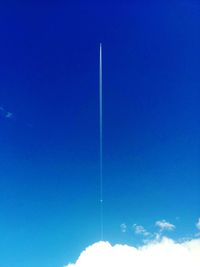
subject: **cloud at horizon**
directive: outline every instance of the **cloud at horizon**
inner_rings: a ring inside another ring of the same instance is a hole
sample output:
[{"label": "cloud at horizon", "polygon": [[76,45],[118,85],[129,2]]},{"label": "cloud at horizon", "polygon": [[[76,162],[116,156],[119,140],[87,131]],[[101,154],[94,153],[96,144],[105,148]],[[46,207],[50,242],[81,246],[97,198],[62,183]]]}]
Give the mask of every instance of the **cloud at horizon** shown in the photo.
[{"label": "cloud at horizon", "polygon": [[177,243],[171,239],[164,237],[159,241],[152,241],[145,245],[137,248],[132,246],[118,244],[113,246],[108,242],[101,241],[92,245],[87,248],[82,252],[77,260],[74,264],[70,263],[64,267],[103,267],[101,266],[110,267],[146,267],[150,266],[157,267],[163,266],[164,267],[176,266],[187,267],[200,267],[200,239],[194,239],[180,243]]}]

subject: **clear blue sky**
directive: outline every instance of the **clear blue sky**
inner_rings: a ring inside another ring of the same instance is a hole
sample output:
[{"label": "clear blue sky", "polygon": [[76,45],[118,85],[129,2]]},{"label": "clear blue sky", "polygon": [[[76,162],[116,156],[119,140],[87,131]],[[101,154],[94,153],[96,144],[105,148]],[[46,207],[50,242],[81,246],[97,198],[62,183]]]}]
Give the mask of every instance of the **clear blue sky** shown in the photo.
[{"label": "clear blue sky", "polygon": [[155,220],[165,219],[177,225],[177,230],[173,237],[179,238],[195,233],[195,223],[200,214],[200,169],[199,164],[200,154],[200,110],[199,106],[200,70],[200,4],[194,0],[166,1],[139,1],[98,2],[72,3],[34,1],[30,4],[20,1],[1,6],[0,13],[0,158],[0,267],[33,267],[40,266],[49,267],[60,266],[75,259],[84,248],[100,239],[99,214],[99,166],[98,75],[99,43],[103,42],[103,66],[104,168],[105,239],[111,242],[136,242],[134,235],[130,230],[125,236],[120,231],[120,224],[126,222],[130,226],[136,222],[148,228],[153,227]]}]

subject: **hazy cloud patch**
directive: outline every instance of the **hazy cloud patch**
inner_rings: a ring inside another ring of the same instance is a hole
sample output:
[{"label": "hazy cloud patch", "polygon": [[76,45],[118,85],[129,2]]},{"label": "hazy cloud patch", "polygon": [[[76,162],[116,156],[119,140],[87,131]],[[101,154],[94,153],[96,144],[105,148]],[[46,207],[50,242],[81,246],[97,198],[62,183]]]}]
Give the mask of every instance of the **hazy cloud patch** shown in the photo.
[{"label": "hazy cloud patch", "polygon": [[176,227],[174,227],[176,226],[170,223],[165,220],[160,220],[162,221],[156,221],[155,224],[157,226],[160,228],[160,231],[166,231],[164,230],[171,231],[175,230]]},{"label": "hazy cloud patch", "polygon": [[150,234],[144,227],[140,225],[134,224],[133,227],[134,233],[137,234],[145,236],[149,236]]},{"label": "hazy cloud patch", "polygon": [[12,119],[13,117],[13,113],[10,112],[6,110],[1,106],[0,107],[0,116],[7,119]]},{"label": "hazy cloud patch", "polygon": [[200,218],[199,218],[197,223],[196,224],[197,229],[200,231]]},{"label": "hazy cloud patch", "polygon": [[122,234],[123,232],[124,234],[127,230],[127,225],[124,223],[123,222],[120,226]]},{"label": "hazy cloud patch", "polygon": [[200,267],[200,239],[195,239],[181,243],[176,243],[171,239],[164,237],[159,241],[152,241],[145,245],[137,248],[132,246],[118,244],[113,246],[108,242],[99,242],[92,245],[85,249],[80,255],[76,263],[66,265],[66,267],[109,267],[146,267],[150,266],[157,267],[163,266],[164,267],[178,266],[185,267]]}]

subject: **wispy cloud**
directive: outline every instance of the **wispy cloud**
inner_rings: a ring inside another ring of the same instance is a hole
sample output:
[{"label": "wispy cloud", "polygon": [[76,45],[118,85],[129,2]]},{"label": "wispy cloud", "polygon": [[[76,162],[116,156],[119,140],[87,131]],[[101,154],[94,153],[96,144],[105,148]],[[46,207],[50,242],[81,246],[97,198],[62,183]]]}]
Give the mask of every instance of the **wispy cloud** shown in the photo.
[{"label": "wispy cloud", "polygon": [[167,231],[171,231],[175,230],[176,227],[174,227],[176,226],[170,223],[165,220],[160,220],[162,221],[157,221],[156,220],[155,225],[159,227],[161,232],[166,230]]},{"label": "wispy cloud", "polygon": [[[150,231],[141,225],[135,223],[132,227],[132,230],[136,235],[141,236],[142,240],[141,241],[145,244],[146,244],[154,240],[158,242],[162,240],[163,237],[166,237],[166,232],[174,231],[176,228],[177,227],[173,224],[164,219],[163,220],[159,220],[154,223],[154,226],[157,227],[157,231]],[[191,237],[198,238],[200,237],[200,218],[199,218],[195,225],[198,232],[192,235],[187,236],[187,237],[177,239],[181,242],[189,240],[193,238]],[[122,232],[125,233],[129,228],[126,223],[122,223],[120,226]]]},{"label": "wispy cloud", "polygon": [[122,234],[123,232],[124,234],[127,230],[127,225],[124,223],[123,222],[120,226]]},{"label": "wispy cloud", "polygon": [[3,108],[5,107],[0,106],[0,116],[7,119],[12,119],[13,117],[13,113],[8,111],[5,109]]},{"label": "wispy cloud", "polygon": [[200,218],[199,218],[197,223],[196,224],[197,229],[200,231]]},{"label": "wispy cloud", "polygon": [[150,234],[144,227],[140,225],[134,224],[133,227],[134,233],[140,235],[147,236],[151,235]]},{"label": "wispy cloud", "polygon": [[180,243],[175,242],[171,239],[165,237],[158,241],[152,241],[145,245],[139,248],[131,246],[118,244],[113,246],[108,242],[99,242],[92,245],[85,249],[80,255],[75,264],[67,264],[66,267],[100,267],[104,266],[109,267],[131,267],[135,266],[140,267],[158,267],[162,266],[167,267],[175,266],[192,267],[200,267],[200,239],[195,239],[188,241]]}]

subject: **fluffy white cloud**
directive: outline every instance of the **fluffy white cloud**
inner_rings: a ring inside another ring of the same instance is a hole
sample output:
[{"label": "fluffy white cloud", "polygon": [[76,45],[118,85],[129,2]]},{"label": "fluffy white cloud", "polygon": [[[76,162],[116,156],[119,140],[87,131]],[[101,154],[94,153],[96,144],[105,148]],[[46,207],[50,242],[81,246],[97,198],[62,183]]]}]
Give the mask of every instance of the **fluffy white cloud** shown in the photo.
[{"label": "fluffy white cloud", "polygon": [[99,242],[92,245],[82,252],[76,263],[72,264],[68,264],[66,267],[122,267],[149,267],[147,266],[154,267],[169,267],[173,266],[190,267],[200,267],[200,239],[195,239],[181,243],[176,243],[172,240],[164,237],[159,241],[153,241],[144,246],[138,248],[125,245],[116,245],[112,246],[109,242]]},{"label": "fluffy white cloud", "polygon": [[167,230],[170,231],[174,230],[176,228],[175,225],[174,225],[170,223],[165,220],[160,220],[162,221],[156,221],[155,225],[159,227],[161,231]]},{"label": "fluffy white cloud", "polygon": [[196,226],[199,231],[200,229],[200,218],[199,218],[197,223]]}]

